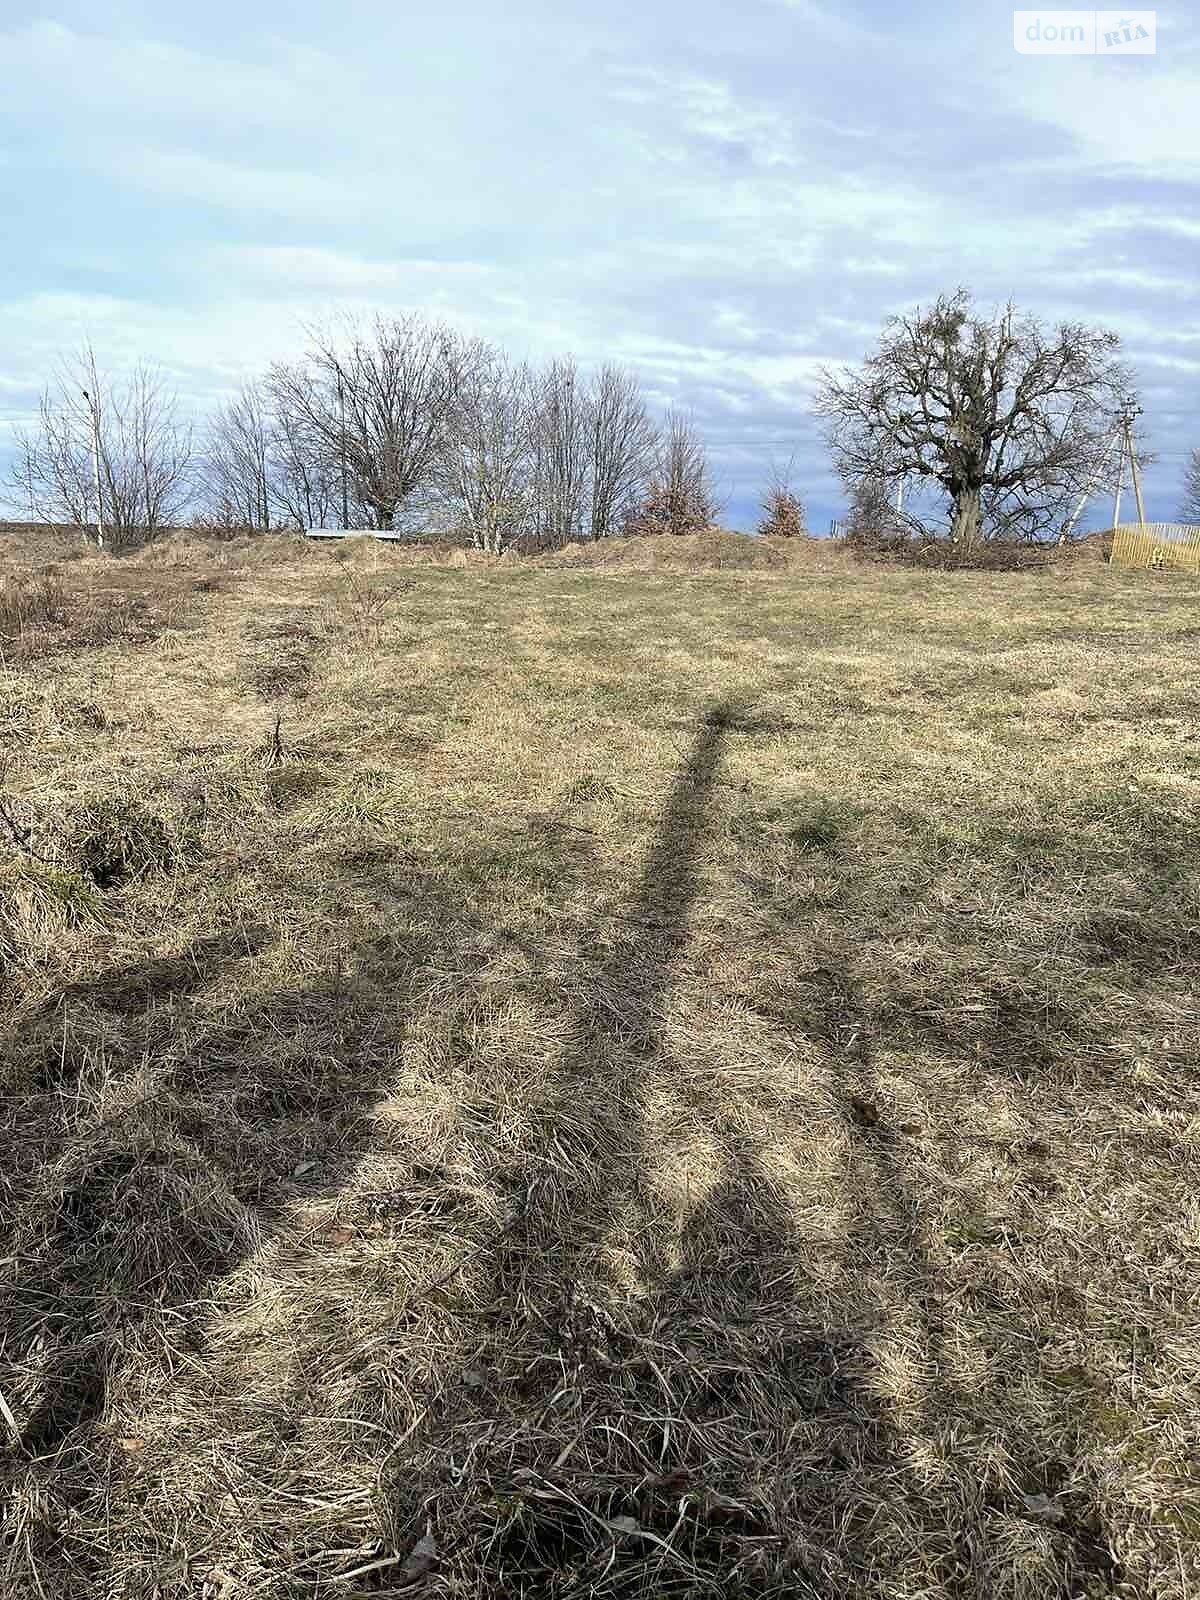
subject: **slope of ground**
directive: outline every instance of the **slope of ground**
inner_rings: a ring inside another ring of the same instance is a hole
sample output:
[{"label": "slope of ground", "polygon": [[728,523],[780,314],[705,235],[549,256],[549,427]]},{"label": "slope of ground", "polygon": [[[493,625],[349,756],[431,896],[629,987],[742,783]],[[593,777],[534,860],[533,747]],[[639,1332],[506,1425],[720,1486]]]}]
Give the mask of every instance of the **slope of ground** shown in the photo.
[{"label": "slope of ground", "polygon": [[782,574],[610,572],[497,561],[457,568],[281,544],[265,550],[160,549],[64,574],[65,607],[155,581],[180,599],[143,633],[5,653],[0,668],[0,1593],[56,1600],[272,1600],[370,1596],[1180,1597],[1200,1592],[1198,906],[1195,824],[1200,765],[1194,581],[1176,574]]},{"label": "slope of ground", "polygon": [[12,572],[23,571],[50,562],[74,561],[95,553],[95,545],[78,529],[64,525],[6,521],[0,520],[0,571]]},{"label": "slope of ground", "polygon": [[758,539],[720,529],[712,529],[701,533],[679,536],[638,536],[570,544],[564,550],[540,558],[541,564],[641,571],[703,572],[727,570],[776,573],[800,566],[812,570],[844,570],[849,560],[839,545],[825,539]]}]

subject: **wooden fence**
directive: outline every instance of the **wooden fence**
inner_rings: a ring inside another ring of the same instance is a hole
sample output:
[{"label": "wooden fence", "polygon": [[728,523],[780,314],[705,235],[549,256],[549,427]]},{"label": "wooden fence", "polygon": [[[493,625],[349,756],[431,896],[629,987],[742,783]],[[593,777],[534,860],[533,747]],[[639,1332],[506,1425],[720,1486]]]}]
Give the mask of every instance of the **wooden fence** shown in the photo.
[{"label": "wooden fence", "polygon": [[1122,524],[1112,531],[1111,564],[1133,568],[1183,568],[1200,573],[1200,526],[1164,523]]}]

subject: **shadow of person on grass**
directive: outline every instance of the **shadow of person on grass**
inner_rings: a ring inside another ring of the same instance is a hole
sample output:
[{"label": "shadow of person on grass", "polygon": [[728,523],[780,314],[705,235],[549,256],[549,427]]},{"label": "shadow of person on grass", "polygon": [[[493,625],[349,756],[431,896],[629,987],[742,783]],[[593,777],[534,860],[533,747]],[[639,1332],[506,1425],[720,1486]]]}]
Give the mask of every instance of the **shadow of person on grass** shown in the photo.
[{"label": "shadow of person on grass", "polygon": [[[962,1504],[954,1476],[934,1469],[952,1439],[931,1413],[969,1425],[973,1404],[960,1390],[940,1326],[938,1271],[914,1223],[917,1199],[892,1135],[864,1110],[880,1101],[868,1016],[849,960],[828,954],[819,1005],[809,993],[792,1021],[829,1059],[848,1182],[836,1200],[849,1219],[831,1265],[817,1266],[790,1188],[778,1177],[794,1112],[780,1087],[753,1083],[702,1048],[692,1060],[670,1023],[672,991],[692,940],[713,806],[727,741],[738,734],[743,708],[727,700],[705,712],[676,778],[635,890],[615,914],[597,911],[561,970],[567,1044],[527,1108],[519,1207],[511,1223],[421,1293],[458,1327],[471,1356],[424,1382],[411,1358],[419,1422],[385,1459],[377,1499],[385,1544],[401,1553],[431,1526],[448,1567],[472,1592],[514,1595],[885,1595],[898,1572],[931,1595],[987,1597],[1037,1593],[1003,1577],[1008,1552],[984,1503]],[[118,1131],[92,1142],[63,1186],[36,1260],[4,1302],[18,1312],[6,1349],[54,1339],[53,1319],[91,1322],[86,1338],[65,1333],[21,1436],[26,1453],[51,1458],[78,1496],[104,1493],[92,1425],[104,1414],[109,1376],[152,1304],[192,1307],[270,1234],[272,1214],[295,1194],[292,1154],[302,1151],[327,1196],[350,1185],[375,1136],[368,1109],[388,1088],[378,1031],[387,1000],[350,961],[349,976],[258,999],[203,1027],[178,1057],[166,1052],[150,1091],[162,1104],[134,1141]],[[918,1333],[931,1375],[923,1412],[900,1420],[878,1369],[870,1301],[846,1290],[863,1261],[877,1267],[880,1220],[900,1247],[886,1269],[888,1295]],[[1041,1593],[1109,1593],[1116,1574],[1103,1535],[1082,1514],[1040,1535]],[[430,959],[461,911],[442,883],[424,889],[424,933],[387,956],[392,988]],[[163,1254],[148,1264],[126,1259],[113,1232],[128,1204],[153,1205]],[[142,969],[98,979],[96,995],[148,995]],[[216,949],[185,957],[201,988],[224,959]],[[394,1007],[383,1027],[398,1050],[405,1019]],[[270,1038],[269,1068],[245,1068]],[[777,1112],[778,1138],[762,1132]]]},{"label": "shadow of person on grass", "polygon": [[[917,1199],[890,1132],[873,1120],[879,1095],[866,1015],[849,965],[830,956],[823,973],[837,1013],[818,1006],[797,1023],[830,1058],[835,1140],[844,1147],[845,1193],[828,1195],[848,1213],[834,1273],[804,1271],[811,1245],[762,1128],[777,1108],[780,1146],[788,1144],[788,1100],[778,1087],[734,1090],[731,1066],[681,1056],[668,1021],[672,986],[685,961],[724,742],[739,727],[740,706],[725,701],[706,713],[676,779],[635,891],[616,918],[599,916],[578,941],[567,1050],[527,1123],[528,1201],[515,1223],[435,1294],[472,1329],[470,1367],[441,1374],[419,1424],[389,1460],[382,1488],[388,1537],[398,1550],[431,1527],[461,1575],[504,1594],[891,1595],[905,1581],[934,1596],[1110,1594],[1118,1575],[1096,1507],[1075,1504],[1061,1525],[1045,1528],[1023,1505],[991,1505],[931,1463],[980,1407],[960,1390],[941,1324],[938,1270],[914,1222]],[[886,1301],[918,1338],[927,1375],[922,1405],[898,1417],[874,1348],[887,1312],[848,1288],[858,1272],[880,1272],[880,1230],[887,1231]],[[672,1215],[660,1191],[678,1127],[708,1148]],[[751,1129],[739,1093],[763,1094],[766,1115]],[[1060,1484],[1029,1479],[1033,1504]],[[445,1462],[470,1463],[446,1479]]]}]

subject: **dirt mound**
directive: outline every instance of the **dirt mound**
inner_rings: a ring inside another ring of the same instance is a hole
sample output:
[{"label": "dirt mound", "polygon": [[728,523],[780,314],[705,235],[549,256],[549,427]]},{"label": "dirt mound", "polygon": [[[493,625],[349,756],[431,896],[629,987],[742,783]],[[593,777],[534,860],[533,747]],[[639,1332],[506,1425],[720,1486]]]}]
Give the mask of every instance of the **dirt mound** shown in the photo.
[{"label": "dirt mound", "polygon": [[316,552],[341,565],[373,567],[392,565],[474,566],[491,564],[499,558],[449,539],[417,538],[394,539],[378,538],[365,535],[344,539],[310,539],[305,543]]},{"label": "dirt mound", "polygon": [[780,572],[799,566],[809,566],[834,553],[830,542],[813,539],[771,539],[715,529],[701,533],[676,536],[635,536],[577,543],[539,559],[546,564],[660,571],[706,572],[717,570]]},{"label": "dirt mound", "polygon": [[1034,543],[994,538],[983,540],[970,547],[957,545],[945,539],[917,538],[901,534],[852,538],[838,542],[854,560],[941,571],[1040,572],[1101,566],[1110,559],[1112,532],[1086,535],[1061,545],[1055,542]]},{"label": "dirt mound", "polygon": [[1080,538],[1072,539],[1056,553],[1058,559],[1066,561],[1073,565],[1097,566],[1107,564],[1111,558],[1114,530],[1108,529],[1094,532]]},{"label": "dirt mound", "polygon": [[50,563],[77,560],[97,553],[94,543],[78,528],[72,526],[0,520],[0,572],[25,572],[32,569],[39,569]]}]

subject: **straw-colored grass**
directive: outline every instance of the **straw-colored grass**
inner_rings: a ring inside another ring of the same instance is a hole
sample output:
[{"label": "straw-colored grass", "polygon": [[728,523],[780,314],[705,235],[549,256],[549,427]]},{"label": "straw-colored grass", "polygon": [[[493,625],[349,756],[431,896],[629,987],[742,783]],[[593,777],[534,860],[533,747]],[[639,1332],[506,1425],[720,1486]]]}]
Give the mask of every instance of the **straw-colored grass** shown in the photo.
[{"label": "straw-colored grass", "polygon": [[0,663],[0,1473],[0,1594],[52,1600],[274,1600],[358,1596],[795,1596],[1007,1600],[1200,1595],[1200,1320],[1198,718],[1193,666],[1197,585],[1189,576],[1085,569],[1019,575],[893,571],[789,558],[778,572],[598,570],[566,561],[407,561],[399,551],[174,540],[122,560],[72,562],[68,591],[143,596],[156,626]]},{"label": "straw-colored grass", "polygon": [[0,640],[18,637],[30,630],[52,625],[61,620],[64,607],[64,597],[61,582],[53,573],[34,579],[14,575],[0,575]]}]

